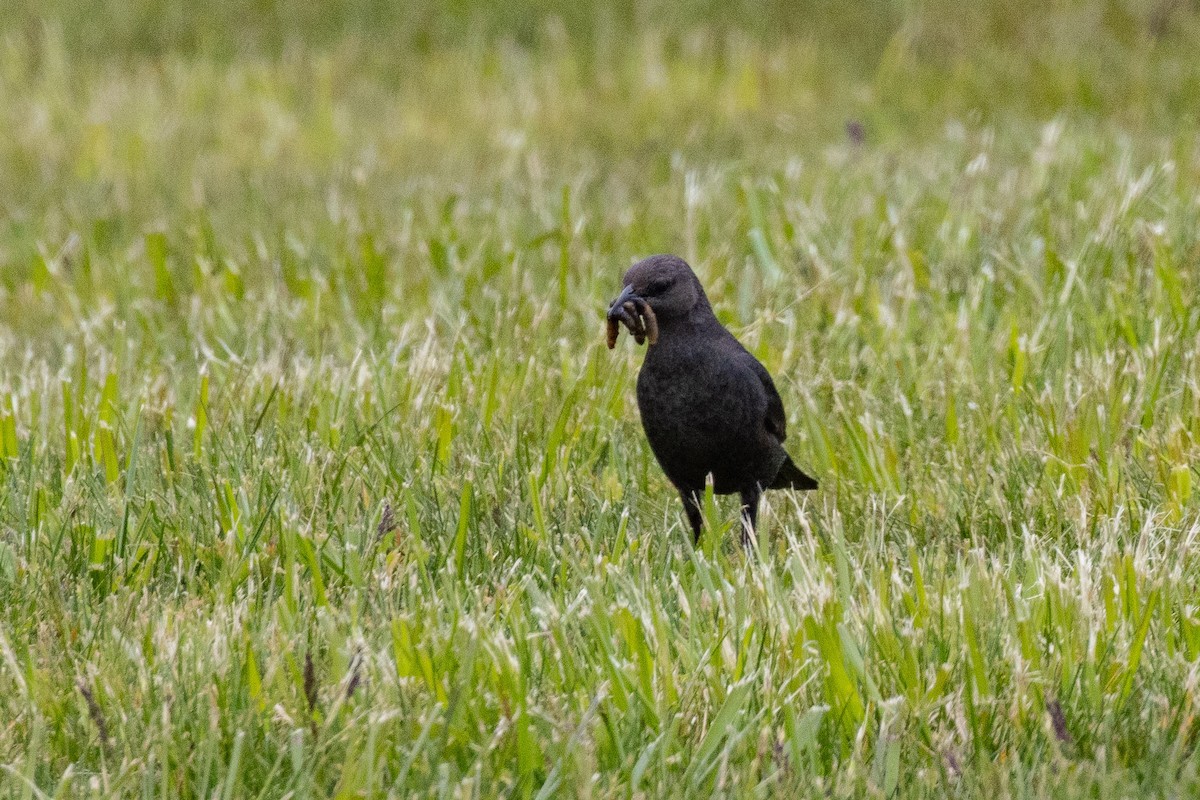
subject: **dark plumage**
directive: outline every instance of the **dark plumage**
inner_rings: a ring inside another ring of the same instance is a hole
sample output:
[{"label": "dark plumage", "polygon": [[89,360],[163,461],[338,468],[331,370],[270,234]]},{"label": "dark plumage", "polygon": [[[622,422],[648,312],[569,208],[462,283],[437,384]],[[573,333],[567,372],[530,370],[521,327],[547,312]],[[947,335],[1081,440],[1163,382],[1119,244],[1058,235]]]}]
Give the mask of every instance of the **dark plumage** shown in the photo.
[{"label": "dark plumage", "polygon": [[704,492],[706,476],[712,474],[715,494],[740,493],[747,537],[755,527],[758,501],[763,489],[817,489],[817,482],[797,468],[781,445],[786,438],[786,420],[782,401],[767,370],[718,321],[700,283],[687,263],[673,255],[657,255],[638,262],[624,274],[622,292],[608,309],[610,348],[616,337],[615,323],[622,322],[638,339],[655,329],[637,383],[637,400],[646,436],[661,467],[680,493],[693,533],[699,538],[702,522],[699,499]]}]

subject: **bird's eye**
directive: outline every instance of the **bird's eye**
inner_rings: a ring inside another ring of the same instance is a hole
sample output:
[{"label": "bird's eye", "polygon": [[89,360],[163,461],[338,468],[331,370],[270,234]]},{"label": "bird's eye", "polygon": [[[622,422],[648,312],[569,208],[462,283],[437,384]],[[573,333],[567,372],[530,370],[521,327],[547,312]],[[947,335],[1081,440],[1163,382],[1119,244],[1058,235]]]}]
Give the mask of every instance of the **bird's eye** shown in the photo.
[{"label": "bird's eye", "polygon": [[646,296],[652,296],[660,294],[666,290],[669,286],[669,283],[664,281],[659,280],[650,282],[642,294]]}]

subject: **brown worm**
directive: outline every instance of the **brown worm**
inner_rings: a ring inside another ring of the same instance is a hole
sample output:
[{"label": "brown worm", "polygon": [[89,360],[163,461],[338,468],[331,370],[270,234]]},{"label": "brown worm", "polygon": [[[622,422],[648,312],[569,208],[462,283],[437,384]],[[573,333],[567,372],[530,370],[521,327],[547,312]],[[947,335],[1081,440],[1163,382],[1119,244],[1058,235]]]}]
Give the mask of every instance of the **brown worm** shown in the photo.
[{"label": "brown worm", "polygon": [[640,346],[645,341],[646,331],[640,314],[640,310],[637,304],[632,300],[625,303],[622,308],[625,313],[626,323],[635,339]]},{"label": "brown worm", "polygon": [[649,304],[643,300],[640,305],[641,322],[650,346],[656,344],[658,336],[658,328],[655,314]]},{"label": "brown worm", "polygon": [[651,346],[657,342],[658,334],[657,318],[646,300],[640,299],[627,301],[624,305],[607,318],[607,344],[610,350],[614,348],[619,334],[619,325],[623,323],[639,345],[648,341]]},{"label": "brown worm", "polygon": [[636,330],[636,323],[633,316],[625,306],[611,312],[607,319],[608,337],[610,349],[615,346],[615,343],[619,334],[619,325],[623,323],[632,335]]}]

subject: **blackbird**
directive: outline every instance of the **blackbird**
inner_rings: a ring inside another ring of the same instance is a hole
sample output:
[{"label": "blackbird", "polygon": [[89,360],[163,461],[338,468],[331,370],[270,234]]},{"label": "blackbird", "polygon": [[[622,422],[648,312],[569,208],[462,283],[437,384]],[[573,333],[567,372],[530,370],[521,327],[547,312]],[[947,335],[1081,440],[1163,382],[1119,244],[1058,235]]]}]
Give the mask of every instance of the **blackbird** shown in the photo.
[{"label": "blackbird", "polygon": [[703,527],[700,501],[709,474],[716,494],[740,493],[745,543],[756,526],[758,500],[764,489],[816,490],[818,483],[795,465],[781,444],[786,438],[786,419],[782,401],[767,370],[719,322],[696,275],[685,261],[673,255],[654,255],[635,264],[623,276],[623,290],[608,308],[609,347],[614,345],[619,321],[640,341],[649,338],[650,344],[637,380],[637,399],[644,430],[657,461],[679,492],[697,541]]}]

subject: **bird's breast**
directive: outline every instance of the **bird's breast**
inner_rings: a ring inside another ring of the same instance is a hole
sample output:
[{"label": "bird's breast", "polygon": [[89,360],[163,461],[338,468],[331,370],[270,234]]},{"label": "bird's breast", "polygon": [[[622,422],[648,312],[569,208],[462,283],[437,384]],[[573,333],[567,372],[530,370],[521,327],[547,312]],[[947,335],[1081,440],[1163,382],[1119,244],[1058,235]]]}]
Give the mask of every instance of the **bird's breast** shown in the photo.
[{"label": "bird's breast", "polygon": [[742,461],[759,440],[765,403],[760,385],[753,375],[739,369],[725,348],[694,343],[688,347],[652,347],[638,376],[637,399],[643,426],[652,449],[669,477],[678,484],[702,484],[704,475],[711,472],[720,477],[725,465]]}]

